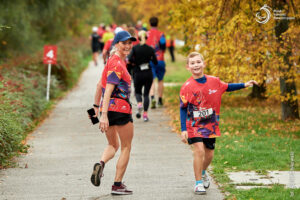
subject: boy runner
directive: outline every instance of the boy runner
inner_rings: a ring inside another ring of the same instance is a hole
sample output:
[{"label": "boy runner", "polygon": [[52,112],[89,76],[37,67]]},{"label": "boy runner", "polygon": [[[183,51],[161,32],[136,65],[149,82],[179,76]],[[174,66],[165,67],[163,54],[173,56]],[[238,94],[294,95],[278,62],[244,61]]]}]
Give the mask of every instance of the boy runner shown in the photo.
[{"label": "boy runner", "polygon": [[205,194],[206,192],[205,188],[208,188],[210,184],[209,179],[206,173],[206,170],[213,158],[216,138],[220,136],[219,123],[220,107],[222,94],[227,91],[232,91],[237,90],[257,84],[256,81],[251,80],[245,83],[224,83],[217,77],[209,76],[204,74],[205,63],[202,55],[196,51],[189,54],[187,61],[187,68],[193,75],[182,85],[180,92],[180,107],[181,131],[181,136],[182,142],[187,143],[193,146],[194,160],[193,164],[195,177],[196,181],[194,191],[197,194]]}]

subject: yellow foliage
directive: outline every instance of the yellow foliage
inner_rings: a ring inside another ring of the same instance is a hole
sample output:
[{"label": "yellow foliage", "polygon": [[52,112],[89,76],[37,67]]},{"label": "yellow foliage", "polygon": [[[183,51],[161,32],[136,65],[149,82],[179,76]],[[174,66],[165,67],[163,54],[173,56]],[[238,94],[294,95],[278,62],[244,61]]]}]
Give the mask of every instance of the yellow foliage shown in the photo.
[{"label": "yellow foliage", "polygon": [[[274,29],[278,22],[273,16],[266,24],[261,24],[256,21],[256,14],[264,4],[272,7],[273,1],[269,0],[245,1],[223,0],[219,1],[215,0],[121,0],[122,4],[131,12],[136,20],[143,19],[146,23],[152,15],[160,18],[160,28],[171,33],[177,33],[177,37],[183,39],[187,48],[194,52],[197,45],[200,52],[204,55],[209,73],[218,77],[227,82],[243,82],[252,79],[256,80],[260,83],[267,82],[267,95],[286,101],[290,100],[294,101],[298,97],[293,94],[280,97],[279,78],[284,77],[288,81],[295,81],[298,88],[300,84],[299,52],[300,46],[300,29],[298,20],[290,20],[288,30],[281,35],[282,42],[278,42],[276,38]],[[294,1],[292,6],[289,0],[283,9],[287,16],[294,17],[299,19],[300,14],[296,12],[300,7],[300,1]],[[290,52],[288,60],[291,66],[287,65],[283,56]]]}]

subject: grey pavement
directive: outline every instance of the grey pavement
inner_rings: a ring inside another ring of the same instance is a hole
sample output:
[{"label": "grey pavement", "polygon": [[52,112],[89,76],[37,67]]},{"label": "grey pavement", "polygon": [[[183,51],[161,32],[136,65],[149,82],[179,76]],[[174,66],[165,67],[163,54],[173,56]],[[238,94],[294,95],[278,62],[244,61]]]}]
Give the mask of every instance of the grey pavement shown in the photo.
[{"label": "grey pavement", "polygon": [[89,200],[108,199],[136,199],[140,200],[161,199],[194,199],[213,200],[224,199],[223,195],[214,183],[207,191],[207,195],[195,195],[193,192],[194,180],[192,164],[192,153],[189,147],[181,142],[177,134],[172,132],[169,123],[169,118],[163,108],[150,110],[149,115],[150,121],[146,123],[141,120],[134,118],[134,135],[131,157],[124,179],[126,185],[133,190],[133,195],[127,196],[114,196],[110,194],[115,172],[115,166],[119,154],[105,165],[104,174],[100,187],[93,186],[90,182],[93,164],[99,161],[102,152],[107,144],[105,135],[100,132],[97,125],[92,126],[87,116],[86,110],[92,106],[97,82],[100,77],[103,66],[97,67],[91,66],[84,72],[77,86],[60,101],[50,115],[29,137],[28,143],[31,147],[28,154],[17,157],[18,167],[0,171],[0,199],[17,200],[39,200],[43,199],[60,200],[85,199]]}]

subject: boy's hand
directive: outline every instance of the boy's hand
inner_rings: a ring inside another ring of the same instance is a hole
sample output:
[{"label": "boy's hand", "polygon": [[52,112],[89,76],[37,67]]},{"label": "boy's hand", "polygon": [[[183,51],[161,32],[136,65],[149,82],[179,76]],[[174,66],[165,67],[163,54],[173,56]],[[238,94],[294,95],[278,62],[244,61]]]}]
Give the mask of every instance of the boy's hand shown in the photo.
[{"label": "boy's hand", "polygon": [[249,87],[255,85],[253,84],[257,85],[259,84],[255,81],[253,80],[251,80],[245,83],[245,87]]},{"label": "boy's hand", "polygon": [[187,131],[182,131],[181,134],[181,140],[183,143],[187,143],[188,134]]}]

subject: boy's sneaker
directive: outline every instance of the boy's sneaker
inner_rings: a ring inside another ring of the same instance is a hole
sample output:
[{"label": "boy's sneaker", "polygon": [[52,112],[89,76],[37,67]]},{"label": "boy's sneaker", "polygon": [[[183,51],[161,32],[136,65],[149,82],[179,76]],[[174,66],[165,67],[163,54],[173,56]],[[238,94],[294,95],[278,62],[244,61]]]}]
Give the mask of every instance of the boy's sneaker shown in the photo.
[{"label": "boy's sneaker", "polygon": [[198,195],[202,195],[206,194],[206,191],[204,187],[203,183],[198,183],[200,184],[195,185],[194,189],[194,193]]},{"label": "boy's sneaker", "polygon": [[205,173],[206,174],[202,175],[203,184],[205,189],[209,188],[210,184],[210,180],[208,175]]},{"label": "boy's sneaker", "polygon": [[143,109],[143,107],[142,106],[138,106],[136,117],[139,118],[141,118],[141,113]]},{"label": "boy's sneaker", "polygon": [[101,179],[103,175],[103,171],[104,167],[102,164],[103,163],[95,163],[93,170],[92,176],[91,177],[91,181],[94,186],[99,186],[101,182]]},{"label": "boy's sneaker", "polygon": [[155,109],[156,107],[156,101],[157,100],[153,99],[151,101],[151,109]]},{"label": "boy's sneaker", "polygon": [[131,195],[133,193],[130,189],[129,191],[126,186],[122,183],[121,186],[118,186],[112,185],[112,189],[111,194],[120,195]]},{"label": "boy's sneaker", "polygon": [[144,122],[150,121],[149,120],[149,119],[146,112],[145,114],[144,112],[143,117]]}]

